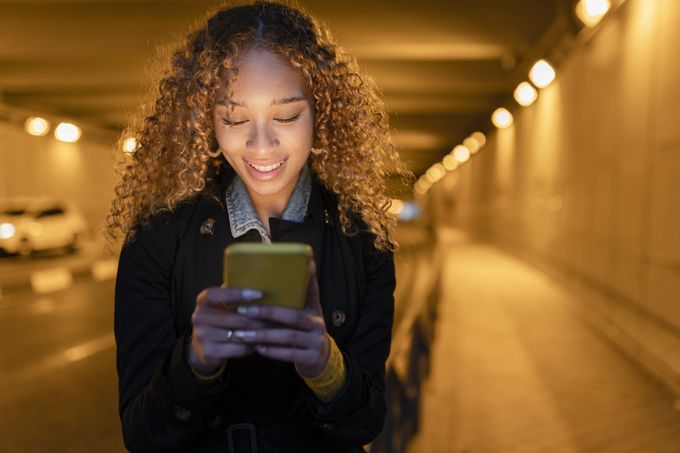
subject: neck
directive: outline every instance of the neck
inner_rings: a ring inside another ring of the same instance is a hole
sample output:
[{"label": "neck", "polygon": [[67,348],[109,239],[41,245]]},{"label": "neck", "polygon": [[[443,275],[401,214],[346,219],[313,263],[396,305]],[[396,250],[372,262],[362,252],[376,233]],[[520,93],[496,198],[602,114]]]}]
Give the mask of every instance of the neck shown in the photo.
[{"label": "neck", "polygon": [[280,192],[275,195],[261,195],[248,190],[248,194],[253,204],[253,206],[260,220],[268,234],[270,233],[269,224],[269,217],[281,218],[286,208],[299,179],[299,175],[293,181]]}]

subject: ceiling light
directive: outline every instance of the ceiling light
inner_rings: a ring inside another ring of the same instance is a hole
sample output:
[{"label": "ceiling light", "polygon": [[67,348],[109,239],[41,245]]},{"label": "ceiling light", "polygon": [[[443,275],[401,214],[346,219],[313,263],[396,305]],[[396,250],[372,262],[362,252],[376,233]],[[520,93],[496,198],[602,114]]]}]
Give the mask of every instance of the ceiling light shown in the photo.
[{"label": "ceiling light", "polygon": [[440,180],[446,174],[446,170],[441,163],[436,163],[431,167],[427,170],[426,175],[428,179],[432,184]]},{"label": "ceiling light", "polygon": [[580,0],[575,7],[576,16],[588,27],[593,27],[597,25],[608,11],[611,5],[609,0]]},{"label": "ceiling light", "polygon": [[511,126],[513,122],[513,117],[511,113],[507,109],[503,108],[499,108],[493,112],[492,117],[492,121],[495,126],[500,129],[503,129]]},{"label": "ceiling light", "polygon": [[452,154],[456,161],[460,163],[462,163],[468,160],[470,156],[470,152],[468,148],[463,145],[458,145],[453,149]]},{"label": "ceiling light", "polygon": [[443,164],[444,168],[448,171],[452,171],[456,169],[458,165],[458,162],[453,155],[449,154],[448,154],[444,157],[443,162]]},{"label": "ceiling light", "polygon": [[427,177],[426,175],[423,175],[418,181],[416,184],[427,190],[428,189],[431,187],[432,183]]},{"label": "ceiling light", "polygon": [[544,88],[551,84],[555,78],[556,74],[554,69],[546,60],[542,59],[534,64],[529,73],[530,80],[539,88]]},{"label": "ceiling light", "polygon": [[404,208],[404,202],[398,199],[392,199],[392,203],[391,203],[389,208],[388,209],[388,213],[394,216],[399,216],[403,210]]},{"label": "ceiling light", "polygon": [[56,139],[63,142],[72,143],[78,141],[81,136],[81,130],[75,125],[71,123],[61,122],[55,130],[55,135]]},{"label": "ceiling light", "polygon": [[537,91],[532,85],[525,81],[518,85],[514,93],[514,97],[517,102],[522,106],[528,106],[532,104],[537,98]]},{"label": "ceiling light", "polygon": [[43,118],[39,117],[31,117],[26,120],[25,125],[25,129],[28,134],[35,136],[45,136],[49,132],[50,124],[48,121]]},{"label": "ceiling light", "polygon": [[469,151],[473,154],[477,152],[479,150],[480,146],[476,139],[475,139],[471,137],[467,137],[463,142],[463,145],[468,148]]},{"label": "ceiling light", "polygon": [[135,138],[133,137],[127,137],[123,142],[123,151],[127,154],[131,154],[136,150],[137,146],[137,142]]},{"label": "ceiling light", "polygon": [[470,136],[470,138],[474,139],[478,143],[480,148],[484,146],[486,142],[486,137],[482,132],[476,131],[477,132],[473,132]]}]

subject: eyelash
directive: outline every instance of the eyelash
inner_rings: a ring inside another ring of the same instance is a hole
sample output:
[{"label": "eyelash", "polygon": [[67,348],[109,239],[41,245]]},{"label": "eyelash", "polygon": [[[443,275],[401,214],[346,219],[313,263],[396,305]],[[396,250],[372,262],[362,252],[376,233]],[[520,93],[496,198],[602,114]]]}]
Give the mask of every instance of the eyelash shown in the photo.
[{"label": "eyelash", "polygon": [[[290,123],[298,119],[301,115],[301,113],[297,113],[299,114],[293,116],[293,117],[282,119],[275,119],[278,121],[282,123]],[[245,123],[246,121],[247,120],[235,122],[230,121],[225,118],[223,118],[223,123],[228,126],[237,126]]]}]

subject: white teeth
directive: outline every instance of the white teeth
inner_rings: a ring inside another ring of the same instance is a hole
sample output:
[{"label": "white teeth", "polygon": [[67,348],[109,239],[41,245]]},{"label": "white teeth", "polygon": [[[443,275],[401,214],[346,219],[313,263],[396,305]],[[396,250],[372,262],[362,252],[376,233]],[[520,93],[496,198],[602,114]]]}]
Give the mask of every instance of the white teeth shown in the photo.
[{"label": "white teeth", "polygon": [[248,163],[251,167],[261,172],[268,172],[273,170],[281,166],[285,161],[284,159],[283,161],[279,162],[279,163],[267,166],[260,166],[253,164],[249,162]]}]

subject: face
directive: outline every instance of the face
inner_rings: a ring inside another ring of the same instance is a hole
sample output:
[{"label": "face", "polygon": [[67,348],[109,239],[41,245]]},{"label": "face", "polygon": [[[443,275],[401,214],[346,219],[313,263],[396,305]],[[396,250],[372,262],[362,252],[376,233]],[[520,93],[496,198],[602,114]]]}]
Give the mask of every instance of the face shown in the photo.
[{"label": "face", "polygon": [[263,50],[252,50],[237,61],[238,77],[231,85],[232,92],[230,98],[224,86],[220,87],[214,113],[214,128],[217,141],[226,159],[244,182],[254,203],[260,200],[288,200],[293,191],[301,170],[309,155],[313,139],[314,112],[301,74],[280,57]]}]

